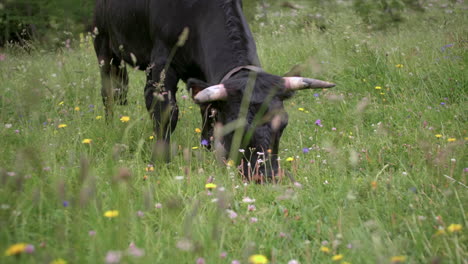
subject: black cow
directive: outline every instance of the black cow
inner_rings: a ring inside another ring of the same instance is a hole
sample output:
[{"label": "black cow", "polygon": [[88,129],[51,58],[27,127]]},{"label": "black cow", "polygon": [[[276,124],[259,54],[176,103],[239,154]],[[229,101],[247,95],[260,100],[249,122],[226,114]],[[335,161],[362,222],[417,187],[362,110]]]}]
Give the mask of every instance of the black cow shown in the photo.
[{"label": "black cow", "polygon": [[[169,143],[171,133],[176,127],[179,112],[176,101],[177,82],[182,79],[192,91],[195,102],[200,105],[203,123],[202,139],[210,145],[213,139],[214,121],[226,125],[244,116],[241,128],[227,131],[221,140],[227,152],[230,152],[235,134],[240,135],[240,145],[235,146],[245,149],[243,161],[245,173],[259,163],[255,175],[272,175],[277,173],[277,157],[280,138],[288,122],[288,118],[283,106],[283,100],[292,96],[294,90],[309,88],[330,88],[335,84],[317,80],[298,77],[282,77],[266,73],[261,70],[254,40],[243,13],[241,0],[97,0],[95,11],[95,40],[94,44],[101,70],[102,84],[101,91],[107,114],[111,114],[114,101],[126,105],[128,78],[125,63],[147,71],[147,83],[145,89],[146,106],[154,121],[154,128],[157,138],[161,142]],[[240,110],[244,94],[249,94],[245,110]]]}]

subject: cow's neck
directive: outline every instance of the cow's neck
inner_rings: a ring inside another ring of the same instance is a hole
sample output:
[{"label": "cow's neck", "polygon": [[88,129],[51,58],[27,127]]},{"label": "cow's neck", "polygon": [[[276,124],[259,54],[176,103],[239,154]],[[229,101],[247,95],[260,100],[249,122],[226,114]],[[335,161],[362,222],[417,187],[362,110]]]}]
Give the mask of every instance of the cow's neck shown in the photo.
[{"label": "cow's neck", "polygon": [[230,71],[236,67],[248,65],[260,66],[255,43],[252,34],[241,9],[239,1],[230,1],[222,6],[222,12],[211,17],[212,21],[207,25],[208,27],[204,32],[204,36],[200,38],[202,50],[203,62],[201,66],[207,81],[211,83],[215,83],[220,82],[223,77]]}]

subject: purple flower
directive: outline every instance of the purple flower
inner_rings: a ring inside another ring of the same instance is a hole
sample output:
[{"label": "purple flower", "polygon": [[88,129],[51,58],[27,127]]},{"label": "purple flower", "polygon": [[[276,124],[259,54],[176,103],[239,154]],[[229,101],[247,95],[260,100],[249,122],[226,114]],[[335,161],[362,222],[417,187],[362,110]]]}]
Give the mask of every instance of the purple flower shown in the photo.
[{"label": "purple flower", "polygon": [[105,258],[105,262],[108,264],[110,264],[119,263],[122,256],[122,253],[119,251],[108,251]]},{"label": "purple flower", "polygon": [[315,97],[319,97],[319,94],[318,93],[314,93],[313,96]]},{"label": "purple flower", "polygon": [[255,211],[256,210],[256,206],[252,204],[249,204],[248,207],[248,211]]},{"label": "purple flower", "polygon": [[201,141],[201,145],[206,146],[210,145],[209,144],[209,141],[205,139],[202,139]]},{"label": "purple flower", "polygon": [[237,214],[235,211],[231,210],[227,209],[229,210],[226,210],[228,214],[228,216],[230,219],[234,219],[237,218],[238,215]]},{"label": "purple flower", "polygon": [[251,223],[257,223],[258,222],[258,218],[254,217],[251,217],[250,220]]},{"label": "purple flower", "polygon": [[96,231],[92,230],[91,229],[88,233],[89,236],[95,236],[96,235]]},{"label": "purple flower", "polygon": [[441,51],[444,52],[446,49],[454,46],[454,44],[446,44],[448,45],[443,45],[445,46],[441,47]]},{"label": "purple flower", "polygon": [[309,148],[303,148],[302,151],[304,153],[309,153],[310,149],[309,151]]},{"label": "purple flower", "polygon": [[34,245],[29,244],[27,245],[26,246],[24,250],[24,252],[30,254],[34,253],[35,249]]},{"label": "purple flower", "polygon": [[320,126],[318,127],[323,127],[322,123],[321,125],[321,121],[322,120],[318,119],[315,121],[315,125]]},{"label": "purple flower", "polygon": [[63,201],[63,203],[62,203],[64,207],[68,207],[69,206],[69,202],[67,201]]},{"label": "purple flower", "polygon": [[196,264],[205,264],[206,263],[204,259],[205,258],[198,258],[196,262]]}]

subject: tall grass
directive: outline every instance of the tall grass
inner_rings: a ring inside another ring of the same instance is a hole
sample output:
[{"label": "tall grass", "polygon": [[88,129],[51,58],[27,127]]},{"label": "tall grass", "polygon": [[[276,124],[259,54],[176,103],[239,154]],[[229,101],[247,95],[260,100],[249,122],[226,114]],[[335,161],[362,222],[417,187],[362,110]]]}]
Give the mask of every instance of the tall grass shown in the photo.
[{"label": "tall grass", "polygon": [[[178,97],[180,120],[172,139],[179,149],[172,163],[151,165],[152,125],[143,101],[144,73],[130,70],[129,105],[116,107],[114,120],[106,125],[99,89],[100,84],[97,62],[91,46],[84,40],[54,53],[38,48],[30,55],[16,48],[1,51],[0,135],[0,249],[4,251],[14,244],[21,242],[35,246],[34,253],[0,257],[0,263],[49,263],[60,258],[70,263],[111,263],[113,257],[123,263],[229,263],[235,260],[245,263],[252,254],[266,255],[271,263],[286,263],[294,259],[304,263],[331,263],[334,255],[337,263],[396,263],[400,260],[407,263],[467,263],[467,169],[466,148],[467,132],[466,27],[466,13],[459,3],[450,15],[434,8],[410,17],[397,28],[380,31],[371,30],[344,6],[340,12],[323,13],[327,26],[325,32],[308,20],[309,14],[319,11],[305,2],[302,10],[274,9],[268,19],[252,23],[263,65],[267,71],[280,75],[287,72],[293,65],[308,62],[301,67],[303,75],[337,82],[337,87],[324,91],[301,91],[285,104],[291,119],[281,141],[281,165],[292,173],[299,185],[284,179],[281,183],[261,185],[242,182],[234,167],[218,165],[213,153],[203,150],[195,129],[201,125],[198,107],[193,103],[181,82]],[[217,189],[207,191],[204,184],[212,177]],[[103,215],[110,210],[118,210],[119,216],[110,218]],[[122,116],[131,117],[129,122],[119,121]],[[86,139],[91,139],[91,144],[81,143]]]}]

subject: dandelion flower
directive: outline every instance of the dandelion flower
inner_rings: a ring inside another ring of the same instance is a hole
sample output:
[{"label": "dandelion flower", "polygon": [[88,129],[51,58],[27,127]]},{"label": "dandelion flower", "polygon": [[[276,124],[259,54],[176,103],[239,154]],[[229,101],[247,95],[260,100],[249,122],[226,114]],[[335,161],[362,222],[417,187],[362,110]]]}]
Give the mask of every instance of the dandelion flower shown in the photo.
[{"label": "dandelion flower", "polygon": [[191,148],[193,149],[191,150],[196,150],[200,147],[195,146]]},{"label": "dandelion flower", "polygon": [[60,124],[59,123],[58,128],[64,128],[68,126],[65,124]]},{"label": "dandelion flower", "polygon": [[302,108],[298,108],[298,110],[304,112],[305,110],[305,109],[301,107]]},{"label": "dandelion flower", "polygon": [[59,104],[60,106],[64,104],[64,101],[60,101],[62,102],[59,102],[58,106]]},{"label": "dandelion flower", "polygon": [[100,116],[96,116],[96,120],[98,120],[102,119],[102,116],[98,115]]},{"label": "dandelion flower", "polygon": [[335,255],[332,257],[332,261],[339,261],[343,259],[343,255],[341,254],[337,254],[339,255]]},{"label": "dandelion flower", "polygon": [[105,212],[104,215],[105,217],[110,218],[114,218],[119,216],[119,211],[117,210],[109,210]]},{"label": "dandelion flower", "polygon": [[402,64],[396,64],[395,67],[398,68],[402,68],[405,66]]},{"label": "dandelion flower", "polygon": [[328,253],[330,252],[330,249],[329,248],[325,246],[321,246],[320,249],[321,252]]},{"label": "dandelion flower", "polygon": [[406,261],[406,256],[394,256],[390,259],[391,263],[402,263]]},{"label": "dandelion flower", "polygon": [[120,119],[120,121],[125,123],[126,122],[130,121],[130,117],[128,116],[122,116]]},{"label": "dandelion flower", "polygon": [[18,255],[22,253],[26,250],[27,244],[25,243],[18,243],[9,247],[5,252],[5,256],[9,256]]},{"label": "dandelion flower", "polygon": [[227,163],[227,166],[231,167],[235,165],[235,164],[233,160],[229,160]]},{"label": "dandelion flower", "polygon": [[375,86],[376,91],[377,90],[381,90],[383,88],[380,86]]},{"label": "dandelion flower", "polygon": [[154,139],[154,136],[149,136],[149,139],[152,140]]},{"label": "dandelion flower", "polygon": [[92,141],[92,139],[85,139],[81,142],[84,144],[90,144]]},{"label": "dandelion flower", "polygon": [[213,189],[214,189],[218,186],[216,184],[212,183],[207,183],[206,185],[205,183],[205,188],[210,190]]},{"label": "dandelion flower", "polygon": [[435,137],[437,138],[441,138],[443,136],[440,134],[436,134]]},{"label": "dandelion flower", "polygon": [[201,129],[199,128],[195,128],[195,132],[197,133],[201,133]]},{"label": "dandelion flower", "polygon": [[456,138],[448,138],[448,140],[446,141],[451,142],[455,142],[456,140]]},{"label": "dandelion flower", "polygon": [[250,264],[267,264],[268,262],[268,260],[266,256],[258,254],[250,256],[248,260]]},{"label": "dandelion flower", "polygon": [[49,263],[52,264],[67,264],[67,263],[64,259],[60,258],[58,259],[56,259]]},{"label": "dandelion flower", "polygon": [[73,109],[76,111],[80,111],[80,106],[79,108],[78,106]]},{"label": "dandelion flower", "polygon": [[460,224],[452,224],[446,229],[451,233],[458,232],[462,230],[462,225]]},{"label": "dandelion flower", "polygon": [[144,169],[148,172],[150,172],[154,171],[154,166],[149,166]]},{"label": "dandelion flower", "polygon": [[295,161],[294,160],[294,158],[293,157],[289,157],[285,160],[289,162]]}]

